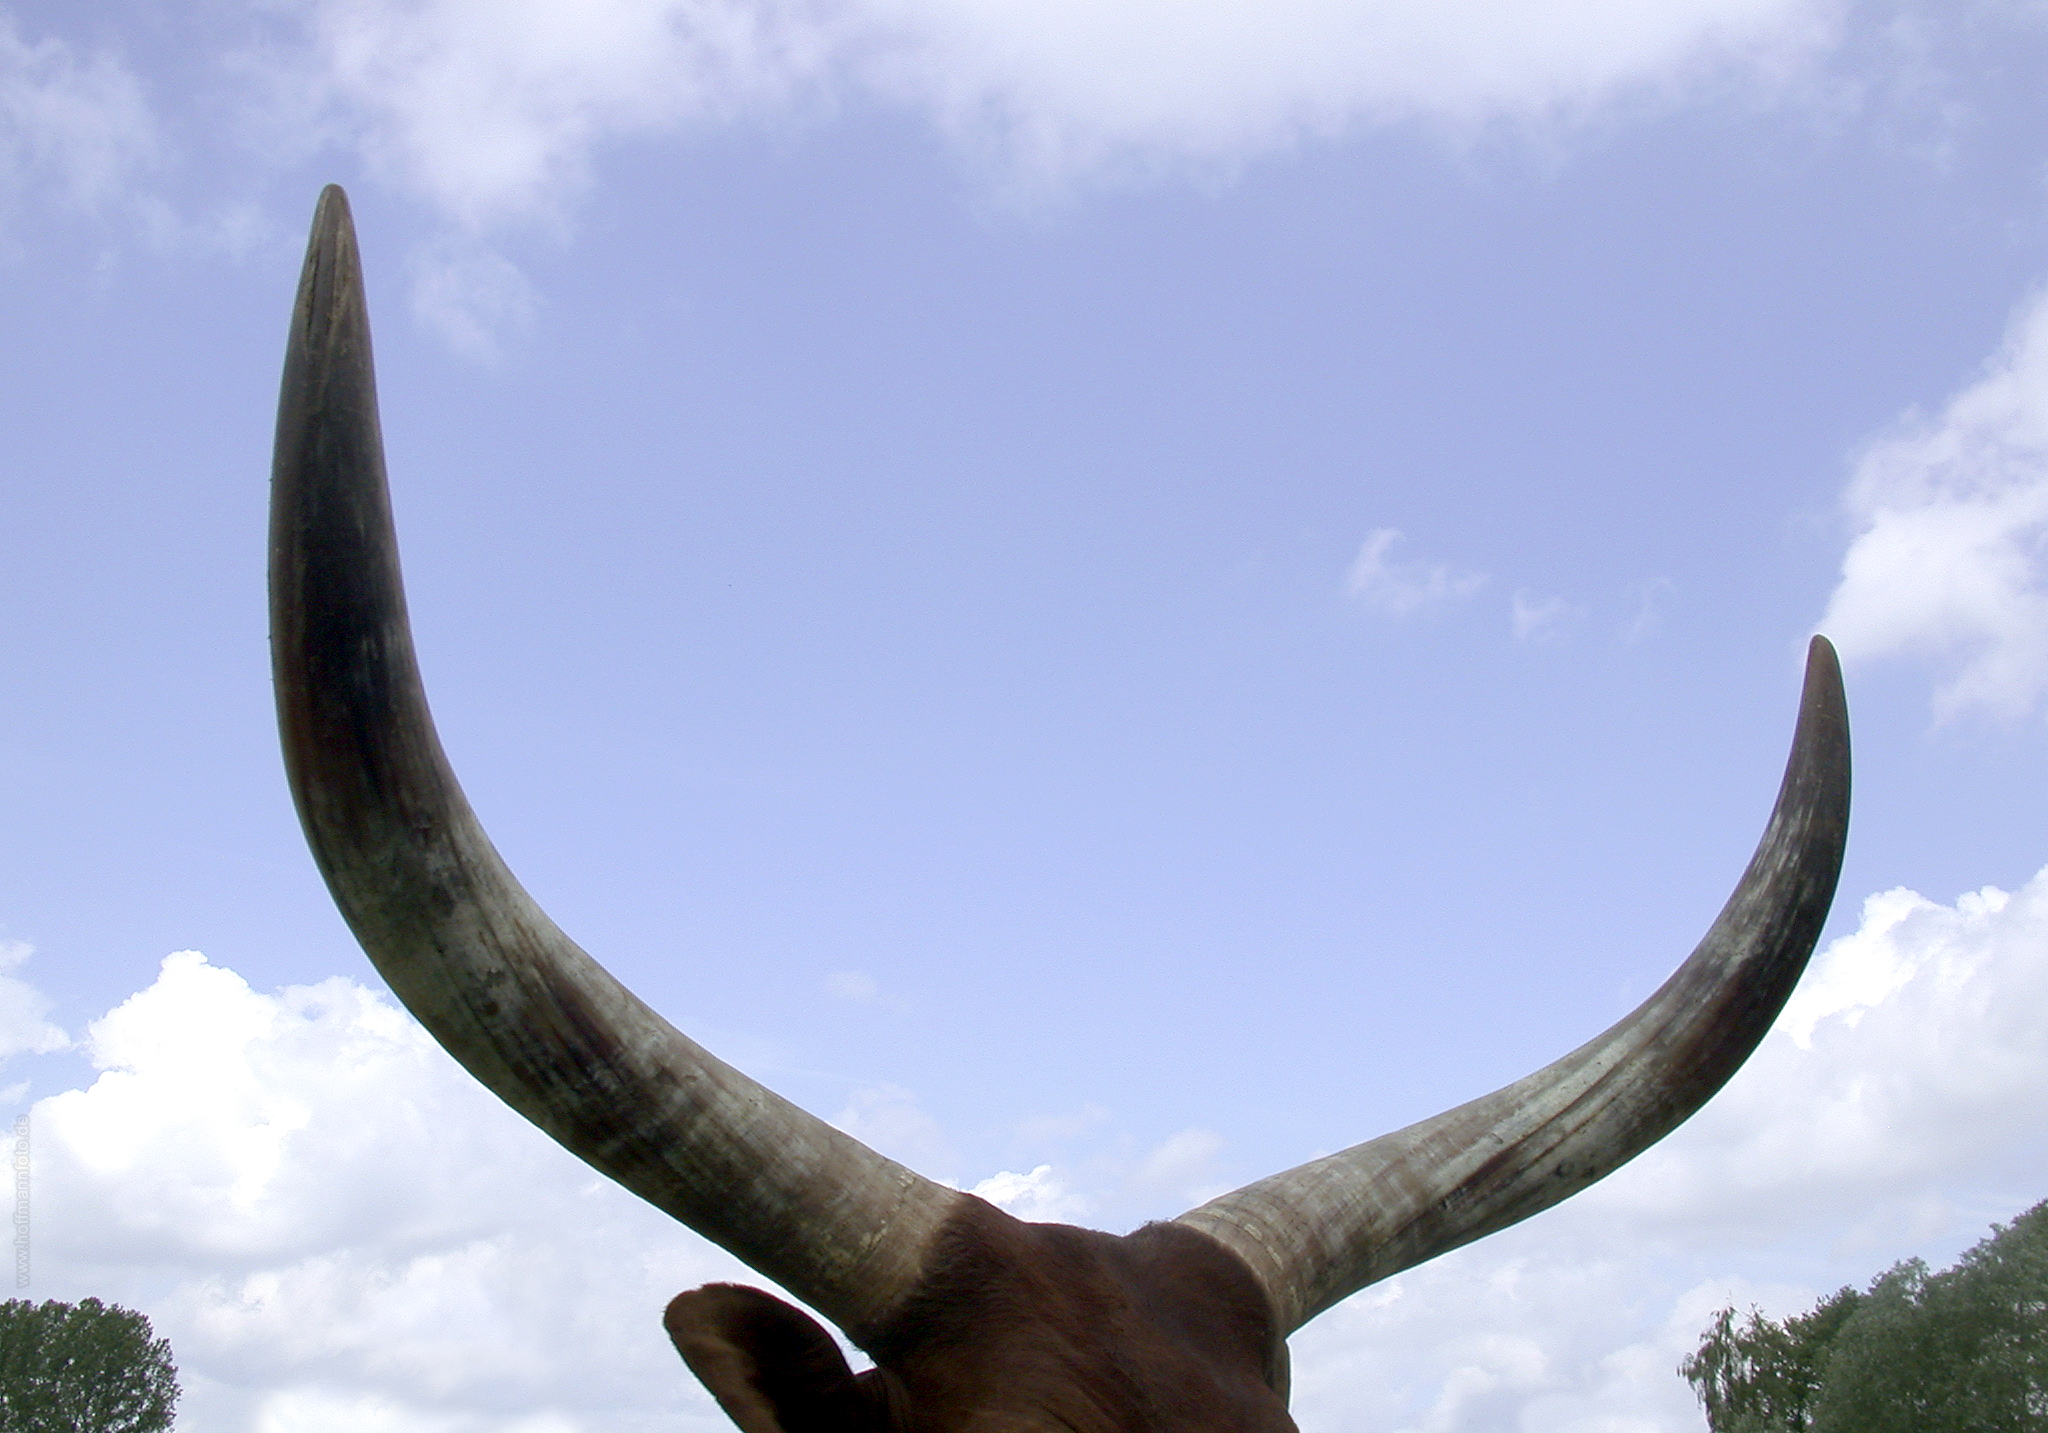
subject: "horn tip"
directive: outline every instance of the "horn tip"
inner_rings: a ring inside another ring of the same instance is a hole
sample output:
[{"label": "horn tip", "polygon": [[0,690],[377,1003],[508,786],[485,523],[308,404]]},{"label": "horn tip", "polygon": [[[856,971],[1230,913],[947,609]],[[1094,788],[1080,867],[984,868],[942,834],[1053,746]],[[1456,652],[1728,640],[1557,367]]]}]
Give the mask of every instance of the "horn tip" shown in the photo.
[{"label": "horn tip", "polygon": [[1822,670],[1831,671],[1839,680],[1840,662],[1836,649],[1830,639],[1823,634],[1815,633],[1810,639],[1807,652],[1809,673]]},{"label": "horn tip", "polygon": [[287,355],[287,384],[295,373],[303,379],[296,360],[317,353],[333,358],[336,345],[360,347],[367,356],[367,317],[363,310],[361,263],[349,202],[342,186],[330,184],[321,191],[310,230]]},{"label": "horn tip", "polygon": [[324,186],[317,201],[313,227],[317,233],[328,233],[343,227],[353,227],[349,201],[345,190],[341,185],[331,183]]},{"label": "horn tip", "polygon": [[1840,659],[1835,647],[1825,635],[1816,634],[1811,637],[1807,652],[1802,709],[1810,711],[1826,711],[1833,714],[1838,723],[1846,725],[1846,703]]},{"label": "horn tip", "polygon": [[353,262],[357,247],[351,209],[345,190],[339,185],[329,184],[321,191],[310,230],[307,260],[308,268],[327,267],[339,262]]}]

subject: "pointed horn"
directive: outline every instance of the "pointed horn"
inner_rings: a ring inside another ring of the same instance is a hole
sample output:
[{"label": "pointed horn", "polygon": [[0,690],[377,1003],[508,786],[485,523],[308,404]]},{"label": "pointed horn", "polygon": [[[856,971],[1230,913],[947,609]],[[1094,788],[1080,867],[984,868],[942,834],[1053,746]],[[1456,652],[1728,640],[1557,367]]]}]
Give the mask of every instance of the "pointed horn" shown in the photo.
[{"label": "pointed horn", "polygon": [[329,186],[316,212],[286,355],[275,452],[270,570],[274,672],[285,761],[307,839],[341,911],[389,986],[449,1052],[498,1096],[593,1167],[727,1249],[861,1339],[879,1331],[913,1284],[928,1242],[961,1196],[914,1174],[758,1085],[684,1037],[566,938],[511,875],[477,821],[442,753],[414,658],[387,490],[359,257],[345,194]]},{"label": "pointed horn", "polygon": [[1367,1285],[1540,1212],[1602,1178],[1670,1132],[1705,1103],[1749,1056],[1787,1000],[1819,937],[1839,875],[1848,820],[1850,773],[1847,715],[1836,654],[1824,637],[1810,644],[1802,706],[1788,767],[1766,833],[1734,893],[1693,955],[1636,1011],[1587,1045],[1512,1085],[1423,1122],[1244,1187],[1179,1217],[1240,1255],[1265,1285],[1284,1334]]}]

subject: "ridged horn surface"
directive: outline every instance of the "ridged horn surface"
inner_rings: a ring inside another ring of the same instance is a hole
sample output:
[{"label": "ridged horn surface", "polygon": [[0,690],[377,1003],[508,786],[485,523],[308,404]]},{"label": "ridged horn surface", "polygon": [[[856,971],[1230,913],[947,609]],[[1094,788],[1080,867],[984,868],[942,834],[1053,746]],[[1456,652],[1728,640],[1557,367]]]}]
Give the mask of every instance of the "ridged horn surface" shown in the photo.
[{"label": "ridged horn surface", "polygon": [[1629,1016],[1583,1047],[1515,1084],[1399,1131],[1246,1186],[1179,1217],[1243,1257],[1268,1290],[1282,1333],[1291,1331],[1360,1288],[1539,1212],[1594,1183],[1657,1141],[1701,1107],[1750,1055],[1788,998],[1819,937],[1839,876],[1849,811],[1850,764],[1847,718],[1838,662],[1830,643],[1817,636],[1810,645],[1800,716],[1787,769],[1768,827],[1737,888],[1698,948],[1662,987]]},{"label": "ridged horn surface", "polygon": [[590,1165],[724,1247],[834,1320],[857,1341],[878,1331],[914,1284],[928,1243],[962,1196],[924,1179],[811,1116],[707,1053],[633,995],[557,928],[509,872],[474,816],[439,745],[415,661],[388,498],[359,256],[345,194],[330,186],[320,198],[293,318],[282,385],[274,464],[270,570],[274,674],[285,762],[307,839],[341,911],[389,986],[455,1058],[497,1095]]}]

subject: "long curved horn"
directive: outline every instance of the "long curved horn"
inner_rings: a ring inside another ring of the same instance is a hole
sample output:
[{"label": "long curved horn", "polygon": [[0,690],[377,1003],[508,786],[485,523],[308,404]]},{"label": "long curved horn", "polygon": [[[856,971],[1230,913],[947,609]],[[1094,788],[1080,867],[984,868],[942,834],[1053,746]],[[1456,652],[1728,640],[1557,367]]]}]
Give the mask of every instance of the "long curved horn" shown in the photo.
[{"label": "long curved horn", "polygon": [[1839,875],[1848,820],[1850,773],[1847,715],[1836,654],[1824,637],[1810,644],[1801,711],[1785,776],[1768,827],[1736,890],[1693,955],[1637,1010],[1587,1045],[1514,1084],[1425,1121],[1244,1187],[1181,1216],[1179,1221],[1211,1235],[1246,1261],[1265,1285],[1283,1336],[1362,1287],[1533,1215],[1606,1176],[1675,1128],[1705,1103],[1749,1056],[1788,998],[1820,934]]},{"label": "long curved horn", "polygon": [[432,724],[409,631],[386,483],[359,256],[345,194],[330,185],[317,208],[287,349],[275,449],[270,573],[274,675],[286,765],[305,833],[341,912],[394,992],[453,1056],[497,1095],[590,1165],[729,1250],[833,1319],[857,1341],[877,1333],[913,1286],[929,1240],[963,1195],[923,1179],[763,1088],[683,1036],[568,939],[514,879],[477,821],[448,764]]}]

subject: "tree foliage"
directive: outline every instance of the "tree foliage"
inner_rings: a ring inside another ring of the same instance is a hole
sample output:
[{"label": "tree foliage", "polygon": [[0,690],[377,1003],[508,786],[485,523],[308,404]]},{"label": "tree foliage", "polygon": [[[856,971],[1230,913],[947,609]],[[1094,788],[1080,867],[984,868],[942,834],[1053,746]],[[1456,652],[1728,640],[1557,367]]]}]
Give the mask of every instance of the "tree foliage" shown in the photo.
[{"label": "tree foliage", "polygon": [[1846,1286],[1805,1314],[1776,1323],[1752,1308],[1745,1323],[1737,1326],[1734,1308],[1721,1309],[1696,1352],[1681,1363],[1679,1371],[1693,1384],[1715,1433],[1807,1433],[1835,1340],[1864,1298]]},{"label": "tree foliage", "polygon": [[1776,1323],[1753,1310],[1740,1322],[1732,1308],[1723,1309],[1679,1370],[1693,1385],[1715,1433],[2039,1433],[2048,1428],[2048,1200],[1969,1250],[1953,1268],[1932,1274],[1920,1260],[1903,1261],[1874,1280],[1867,1294],[1844,1288],[1804,1314]]},{"label": "tree foliage", "polygon": [[158,1433],[170,1427],[179,1391],[168,1339],[153,1339],[150,1323],[141,1313],[88,1298],[75,1305],[48,1300],[40,1305],[20,1300],[0,1301],[0,1433]]}]

